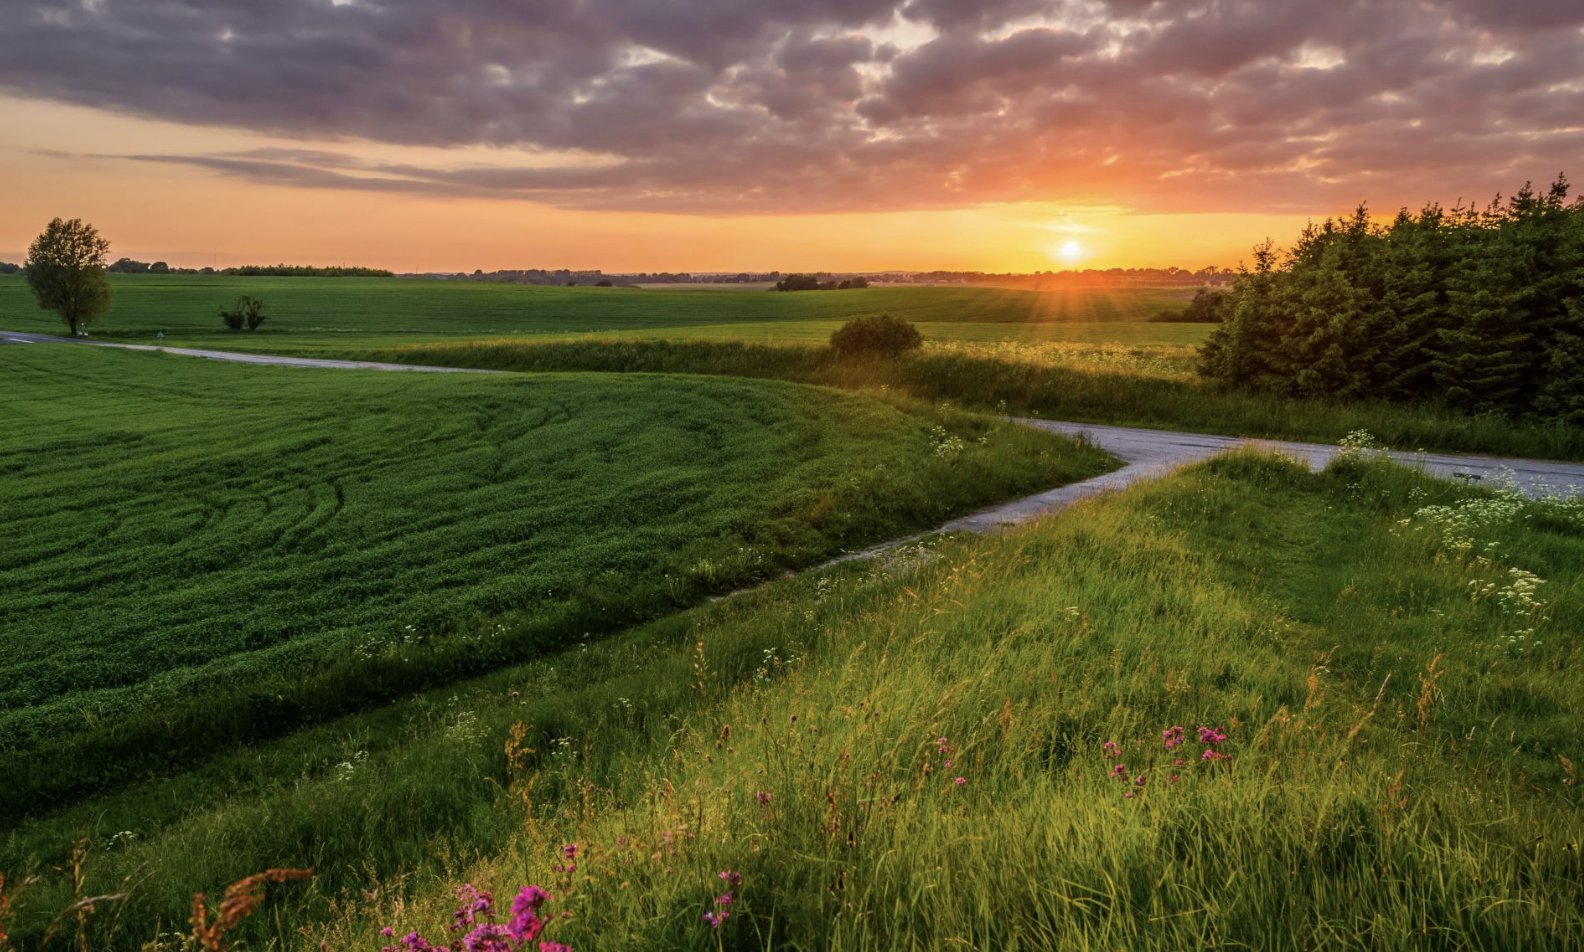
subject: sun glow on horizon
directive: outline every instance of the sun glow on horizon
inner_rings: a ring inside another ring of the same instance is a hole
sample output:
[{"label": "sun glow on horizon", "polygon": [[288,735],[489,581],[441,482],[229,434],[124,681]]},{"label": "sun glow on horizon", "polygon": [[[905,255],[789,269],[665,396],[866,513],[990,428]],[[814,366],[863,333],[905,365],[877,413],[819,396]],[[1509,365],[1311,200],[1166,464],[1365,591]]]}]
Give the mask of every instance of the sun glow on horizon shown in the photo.
[{"label": "sun glow on horizon", "polygon": [[1052,257],[1069,267],[1077,264],[1086,257],[1085,249],[1076,239],[1070,238],[1051,249]]}]

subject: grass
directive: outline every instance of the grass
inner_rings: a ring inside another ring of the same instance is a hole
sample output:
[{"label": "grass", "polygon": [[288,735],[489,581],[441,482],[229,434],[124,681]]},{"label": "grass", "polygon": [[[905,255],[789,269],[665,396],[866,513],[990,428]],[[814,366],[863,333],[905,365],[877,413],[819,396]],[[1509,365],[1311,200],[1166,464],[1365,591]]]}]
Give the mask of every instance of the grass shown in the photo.
[{"label": "grass", "polygon": [[250,367],[64,345],[11,346],[5,350],[8,425],[0,436],[0,505],[7,544],[0,556],[0,775],[0,818],[9,821],[129,779],[168,771],[235,744],[273,736],[564,646],[854,547],[925,527],[987,503],[1104,471],[1113,464],[1098,452],[967,414],[775,382],[642,376],[400,375]]},{"label": "grass", "polygon": [[[594,333],[633,336],[821,340],[849,317],[889,312],[935,328],[931,336],[984,340],[1017,339],[1081,340],[1126,338],[1129,343],[1199,343],[1208,328],[1146,324],[1159,309],[1186,304],[1188,291],[1150,289],[1037,292],[995,288],[890,287],[847,292],[774,293],[761,290],[643,290],[627,288],[573,288],[407,279],[244,278],[223,276],[112,275],[113,310],[92,334],[106,340],[148,342],[162,329],[169,344],[300,353],[424,342],[510,337],[549,339]],[[62,329],[58,318],[37,308],[23,279],[0,276],[0,328],[53,334]],[[256,332],[227,332],[216,314],[243,293],[265,299],[268,321]]]},{"label": "grass", "polygon": [[641,371],[781,379],[858,389],[886,386],[921,399],[1068,421],[1154,427],[1252,437],[1334,443],[1353,430],[1366,429],[1395,449],[1485,453],[1555,459],[1584,460],[1584,428],[1516,421],[1496,415],[1474,416],[1442,408],[1362,401],[1289,400],[1225,389],[1205,383],[1194,374],[1195,353],[1187,347],[1133,347],[1116,344],[927,342],[921,353],[895,362],[855,363],[836,360],[825,347],[706,341],[632,341],[597,339],[537,344],[503,341],[439,344],[356,351],[356,356],[398,362],[527,371],[574,370],[617,372]]},{"label": "grass", "polygon": [[[1197,350],[1210,326],[1147,322],[1147,317],[1186,301],[1186,292],[1174,290],[1095,290],[1036,292],[1001,288],[895,287],[849,292],[779,294],[760,290],[665,290],[536,287],[418,280],[116,276],[117,309],[96,335],[113,340],[146,340],[163,327],[167,343],[308,355],[362,357],[509,369],[608,370],[630,368],[796,380],[843,386],[888,385],[927,400],[947,400],[988,410],[1005,408],[1078,422],[1150,426],[1255,437],[1333,442],[1355,429],[1367,429],[1397,449],[1477,452],[1559,459],[1584,459],[1584,429],[1459,413],[1433,406],[1410,407],[1370,401],[1282,400],[1210,387],[1196,377]],[[921,357],[895,368],[833,368],[810,347],[850,317],[888,311],[918,323],[930,344]],[[51,317],[36,310],[21,278],[0,278],[0,327],[55,331]],[[212,312],[242,292],[265,296],[275,316],[257,333],[227,333]]]},{"label": "grass", "polygon": [[[179,920],[189,891],[268,865],[316,863],[311,887],[277,894],[274,917],[251,922],[253,941],[342,948],[373,946],[380,924],[443,935],[454,884],[467,879],[503,894],[532,881],[556,894],[550,937],[580,949],[765,948],[1570,948],[1584,932],[1584,827],[1574,765],[1584,752],[1576,634],[1584,620],[1584,514],[1578,505],[1497,500],[1383,465],[1348,460],[1317,476],[1277,459],[1230,456],[1000,537],[945,542],[934,552],[796,578],[586,646],[246,752],[208,775],[133,786],[10,834],[8,861],[79,826],[93,836],[86,890],[132,889],[126,905],[91,922],[104,946],[127,945]],[[35,887],[18,910],[24,938],[71,898],[57,880]],[[723,889],[720,870],[741,872],[730,919],[715,933],[700,919]],[[1543,578],[1541,606],[1504,596],[1516,568]],[[1168,753],[1161,732],[1183,724],[1191,743]],[[557,873],[566,843],[579,844],[576,872]],[[1225,742],[1197,743],[1199,725],[1225,732]]]}]

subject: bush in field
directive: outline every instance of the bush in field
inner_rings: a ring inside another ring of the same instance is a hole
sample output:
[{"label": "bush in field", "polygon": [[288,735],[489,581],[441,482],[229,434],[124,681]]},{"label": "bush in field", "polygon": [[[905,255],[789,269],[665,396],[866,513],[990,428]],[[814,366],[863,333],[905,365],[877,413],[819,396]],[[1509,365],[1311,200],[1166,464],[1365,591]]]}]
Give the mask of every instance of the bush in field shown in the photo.
[{"label": "bush in field", "polygon": [[1199,288],[1186,308],[1180,311],[1169,309],[1163,310],[1149,319],[1155,323],[1224,323],[1232,301],[1232,291],[1221,289]]},{"label": "bush in field", "polygon": [[910,321],[887,314],[855,318],[831,334],[830,346],[838,356],[879,356],[895,358],[922,346],[923,336]]},{"label": "bush in field", "polygon": [[218,312],[227,328],[233,330],[254,330],[265,321],[266,317],[263,313],[264,303],[261,299],[246,295],[239,297],[232,309]]}]

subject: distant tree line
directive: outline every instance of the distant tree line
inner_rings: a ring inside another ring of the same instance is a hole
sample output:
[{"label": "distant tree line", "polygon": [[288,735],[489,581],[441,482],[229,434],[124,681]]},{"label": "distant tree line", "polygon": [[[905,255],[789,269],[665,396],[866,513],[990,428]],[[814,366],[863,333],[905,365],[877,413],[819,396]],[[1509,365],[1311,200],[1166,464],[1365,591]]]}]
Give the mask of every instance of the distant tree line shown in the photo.
[{"label": "distant tree line", "polygon": [[541,269],[513,269],[488,272],[478,269],[471,273],[419,273],[402,275],[406,277],[447,280],[467,280],[483,282],[538,285],[613,287],[618,285],[665,284],[709,284],[762,283],[774,281],[780,277],[780,272],[748,273],[634,272],[605,273],[601,270]]},{"label": "distant tree line", "polygon": [[[121,257],[104,268],[108,273],[133,274],[171,274],[173,270],[165,261],[157,261],[152,263],[135,260],[127,257]],[[176,269],[177,273],[182,273],[184,269]],[[212,274],[214,269],[207,269]]]},{"label": "distant tree line", "polygon": [[234,267],[223,269],[218,273],[240,276],[338,277],[394,277],[394,272],[384,269],[350,266],[329,266],[327,267],[277,264],[260,266],[255,265]]},{"label": "distant tree line", "polygon": [[838,279],[832,278],[822,281],[818,274],[790,274],[775,284],[775,291],[827,291],[869,288],[869,280],[862,276]]},{"label": "distant tree line", "polygon": [[1157,268],[1122,268],[1043,271],[1028,273],[993,273],[973,271],[890,272],[871,276],[893,283],[947,284],[990,284],[1041,290],[1058,290],[1074,288],[1127,287],[1186,287],[1231,285],[1239,273],[1235,270],[1209,266],[1194,271],[1177,267]]},{"label": "distant tree line", "polygon": [[1473,412],[1493,412],[1584,425],[1584,201],[1567,202],[1568,182],[1561,176],[1544,194],[1527,185],[1504,203],[1499,198],[1484,208],[1430,206],[1415,214],[1403,209],[1388,225],[1375,224],[1362,206],[1352,217],[1306,228],[1292,250],[1281,256],[1269,242],[1254,251],[1254,266],[1234,284],[1226,321],[1213,332],[1202,352],[1202,372],[1209,378],[1234,386],[1296,396],[1381,398],[1394,401],[1433,401]]},{"label": "distant tree line", "polygon": [[148,262],[122,257],[105,267],[106,272],[124,274],[182,274],[250,276],[339,277],[391,277],[395,275],[390,270],[348,266],[297,266],[284,264],[239,266],[220,269],[205,267],[197,269],[174,267],[163,261]]}]

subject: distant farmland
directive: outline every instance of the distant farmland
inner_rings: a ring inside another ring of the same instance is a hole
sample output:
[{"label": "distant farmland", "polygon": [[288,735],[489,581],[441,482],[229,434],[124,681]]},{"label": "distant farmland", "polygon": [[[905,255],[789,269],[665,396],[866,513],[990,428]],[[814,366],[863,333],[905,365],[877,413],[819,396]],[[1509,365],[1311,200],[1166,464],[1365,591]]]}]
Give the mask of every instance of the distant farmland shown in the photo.
[{"label": "distant farmland", "polygon": [[[1042,292],[996,288],[936,287],[886,287],[844,292],[777,293],[763,290],[574,288],[383,278],[263,278],[220,276],[113,275],[114,302],[109,317],[92,332],[102,339],[146,341],[163,329],[167,343],[255,350],[297,351],[351,350],[370,346],[511,337],[540,339],[581,335],[819,341],[851,317],[888,312],[920,324],[926,338],[938,340],[1118,341],[1130,344],[1197,344],[1206,336],[1205,326],[1146,324],[1156,312],[1183,307],[1192,292],[1175,289],[1106,289]],[[37,309],[25,284],[19,277],[0,277],[0,325],[12,330],[56,332],[59,320]],[[244,293],[265,299],[268,321],[252,334],[226,331],[216,313]]]}]

